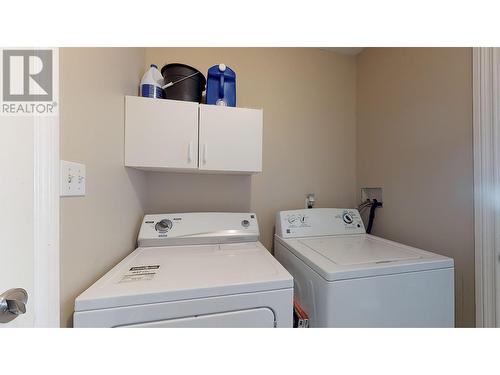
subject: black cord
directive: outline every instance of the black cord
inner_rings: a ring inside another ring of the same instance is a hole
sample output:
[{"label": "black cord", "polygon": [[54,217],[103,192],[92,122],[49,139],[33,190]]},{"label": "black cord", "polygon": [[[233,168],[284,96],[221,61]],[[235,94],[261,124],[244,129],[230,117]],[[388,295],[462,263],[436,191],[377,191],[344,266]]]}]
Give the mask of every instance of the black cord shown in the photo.
[{"label": "black cord", "polygon": [[373,224],[375,217],[375,211],[377,208],[382,206],[382,203],[378,202],[376,199],[373,199],[370,209],[369,215],[369,219],[368,224],[366,229],[366,233],[370,234],[372,229]]},{"label": "black cord", "polygon": [[371,206],[372,205],[367,205],[363,206],[363,207],[359,209],[360,214],[362,214],[366,209],[367,208]]},{"label": "black cord", "polygon": [[366,208],[370,206],[371,206],[372,202],[371,201],[367,201],[363,203],[358,206],[358,210],[361,212],[362,211]]}]

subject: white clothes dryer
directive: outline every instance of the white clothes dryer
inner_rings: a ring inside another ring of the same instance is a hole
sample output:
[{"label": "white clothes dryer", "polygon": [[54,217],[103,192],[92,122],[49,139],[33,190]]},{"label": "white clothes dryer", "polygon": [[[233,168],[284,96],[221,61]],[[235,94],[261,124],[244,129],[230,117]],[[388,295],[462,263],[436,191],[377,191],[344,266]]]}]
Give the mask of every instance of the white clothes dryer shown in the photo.
[{"label": "white clothes dryer", "polygon": [[291,276],[258,240],[259,230],[256,215],[249,213],[185,213],[181,214],[145,215],[138,238],[139,247],[82,294],[75,299],[74,327],[291,327],[293,318],[293,281]]}]

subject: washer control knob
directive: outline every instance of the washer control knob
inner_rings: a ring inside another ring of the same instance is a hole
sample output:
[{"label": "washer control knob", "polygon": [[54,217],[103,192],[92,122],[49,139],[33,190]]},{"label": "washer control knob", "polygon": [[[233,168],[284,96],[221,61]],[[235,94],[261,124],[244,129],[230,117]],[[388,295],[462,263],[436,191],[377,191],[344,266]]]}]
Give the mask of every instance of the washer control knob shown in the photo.
[{"label": "washer control knob", "polygon": [[248,228],[250,226],[250,222],[247,220],[243,220],[241,223],[241,224],[244,228]]},{"label": "washer control knob", "polygon": [[353,219],[351,215],[348,213],[344,213],[343,216],[343,221],[347,224],[351,224],[353,223]]},{"label": "washer control knob", "polygon": [[288,221],[290,224],[294,224],[292,223],[296,222],[297,218],[298,217],[294,215],[289,217],[288,216]]},{"label": "washer control knob", "polygon": [[156,231],[160,232],[161,233],[165,233],[169,231],[172,228],[173,224],[171,220],[167,219],[164,219],[156,223],[155,227]]}]

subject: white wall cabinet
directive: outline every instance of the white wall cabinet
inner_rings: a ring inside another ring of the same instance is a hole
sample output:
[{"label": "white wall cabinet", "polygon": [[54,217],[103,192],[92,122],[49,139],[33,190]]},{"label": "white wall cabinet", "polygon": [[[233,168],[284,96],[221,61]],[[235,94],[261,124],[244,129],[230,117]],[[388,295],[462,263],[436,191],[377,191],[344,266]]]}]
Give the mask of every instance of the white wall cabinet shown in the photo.
[{"label": "white wall cabinet", "polygon": [[125,100],[125,166],[149,170],[212,173],[234,173],[247,174],[262,172],[262,149],[263,115],[262,110],[206,105],[190,102],[127,96]]},{"label": "white wall cabinet", "polygon": [[198,166],[198,103],[127,96],[125,100],[125,166],[155,170],[171,169],[176,170],[197,170]]},{"label": "white wall cabinet", "polygon": [[217,171],[226,172],[237,171],[251,173],[260,172],[262,168],[262,111],[260,110],[209,105],[200,105],[199,111],[199,169],[205,171]]}]

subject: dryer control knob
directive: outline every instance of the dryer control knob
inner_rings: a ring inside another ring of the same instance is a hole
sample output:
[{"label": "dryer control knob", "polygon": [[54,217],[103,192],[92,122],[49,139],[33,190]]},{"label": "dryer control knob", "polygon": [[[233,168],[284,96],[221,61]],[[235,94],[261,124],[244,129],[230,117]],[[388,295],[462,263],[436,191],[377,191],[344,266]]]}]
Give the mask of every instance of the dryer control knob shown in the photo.
[{"label": "dryer control knob", "polygon": [[172,228],[173,224],[171,220],[167,219],[164,219],[156,223],[155,228],[157,232],[163,233],[167,232]]},{"label": "dryer control knob", "polygon": [[343,216],[343,221],[347,224],[351,224],[353,223],[353,219],[351,215],[348,213],[344,213]]}]

